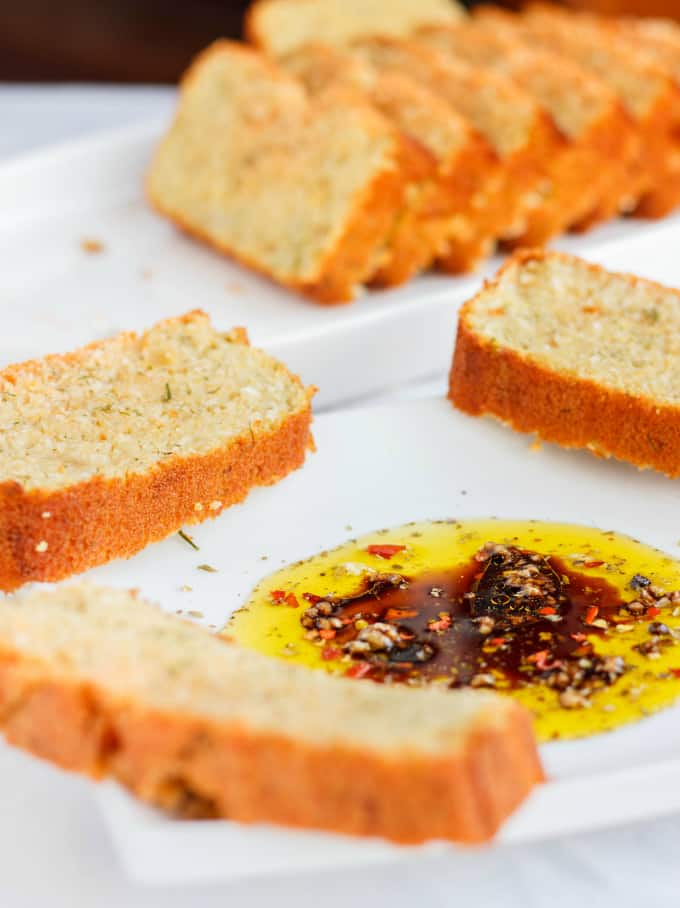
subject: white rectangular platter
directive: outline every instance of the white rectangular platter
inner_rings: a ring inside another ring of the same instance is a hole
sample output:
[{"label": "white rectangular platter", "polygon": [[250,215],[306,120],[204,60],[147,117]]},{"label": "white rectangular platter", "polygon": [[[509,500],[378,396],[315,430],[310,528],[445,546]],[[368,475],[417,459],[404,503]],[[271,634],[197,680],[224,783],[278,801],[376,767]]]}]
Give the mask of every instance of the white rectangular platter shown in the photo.
[{"label": "white rectangular platter", "polygon": [[[480,276],[457,279],[429,275],[395,291],[368,294],[353,306],[322,308],[282,291],[186,238],[147,210],[142,191],[143,173],[163,124],[153,124],[58,149],[0,167],[0,316],[0,364],[74,346],[121,329],[145,327],[157,319],[196,307],[207,309],[219,327],[247,324],[255,342],[280,355],[307,380],[321,386],[317,411],[426,376],[443,376],[451,359],[457,306],[479,286]],[[318,450],[306,467],[274,488],[254,492],[246,503],[194,531],[200,557],[176,536],[134,558],[89,572],[93,581],[136,587],[171,611],[200,609],[207,623],[221,625],[265,572],[344,540],[350,523],[356,533],[415,519],[461,516],[538,517],[612,527],[677,554],[679,485],[664,478],[549,447],[530,453],[527,440],[495,425],[458,415],[445,401],[427,401],[318,417],[315,427]],[[176,823],[138,805],[111,785],[100,789],[100,802],[128,870],[140,880],[161,883],[208,880],[411,859],[436,851],[454,860],[460,851],[438,844],[422,849],[400,849],[381,843],[227,823]],[[676,709],[594,741],[546,746],[544,756],[551,779],[504,828],[494,848],[649,817],[680,809],[680,711]],[[680,286],[680,218],[655,224],[616,222],[586,237],[568,237],[557,245],[606,264]],[[95,238],[105,247],[99,255],[85,254],[81,242]],[[217,566],[216,575],[195,570],[200,561]]]},{"label": "white rectangular platter", "polygon": [[[0,339],[0,364],[79,345],[124,329],[141,329],[159,319],[198,307],[206,310],[219,328],[247,325],[254,343],[276,350],[306,381],[321,387],[317,408],[339,405],[392,386],[443,372],[449,359],[455,326],[452,312],[479,286],[482,275],[493,273],[501,259],[487,263],[481,274],[456,278],[430,274],[394,290],[367,293],[354,304],[328,307],[309,302],[272,284],[182,234],[150,210],[144,198],[144,175],[165,123],[150,123],[45,151],[0,166],[0,313],[3,329]],[[656,232],[658,225],[622,220],[609,224],[586,236],[562,238],[556,245],[584,253],[614,239],[635,238]],[[104,247],[98,255],[83,251],[82,242],[96,239]]]},{"label": "white rectangular platter", "polygon": [[[220,519],[191,530],[201,552],[194,552],[176,536],[125,562],[119,562],[88,572],[87,580],[136,587],[171,610],[201,610],[207,623],[221,625],[261,576],[281,565],[342,542],[351,530],[356,534],[417,519],[480,516],[546,519],[615,528],[678,555],[680,485],[654,473],[640,473],[624,464],[599,461],[589,455],[546,446],[534,453],[528,439],[489,421],[472,419],[456,412],[446,400],[426,400],[320,416],[315,429],[318,450],[306,466],[274,488],[254,492],[245,504],[228,510]],[[551,782],[538,792],[501,832],[497,847],[651,816],[680,808],[680,707],[618,731],[588,740],[547,745],[543,753]],[[231,823],[185,823],[169,821],[135,803],[113,787],[100,792],[101,802],[128,867],[140,878],[157,881],[238,876],[400,859],[419,852],[370,841],[357,841],[264,828],[247,828]],[[203,561],[219,571],[210,575],[195,569]],[[447,848],[439,844],[425,849],[426,853]],[[193,592],[179,592],[182,585],[191,585]]]}]

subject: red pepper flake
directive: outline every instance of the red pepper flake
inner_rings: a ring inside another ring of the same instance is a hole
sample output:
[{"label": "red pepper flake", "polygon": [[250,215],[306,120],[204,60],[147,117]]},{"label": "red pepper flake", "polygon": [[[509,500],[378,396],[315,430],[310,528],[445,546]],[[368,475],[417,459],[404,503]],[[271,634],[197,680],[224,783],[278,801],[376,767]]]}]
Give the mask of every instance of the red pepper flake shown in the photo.
[{"label": "red pepper flake", "polygon": [[369,554],[385,559],[389,559],[398,553],[406,549],[406,545],[384,544],[373,544],[368,546],[366,550]]},{"label": "red pepper flake", "polygon": [[539,651],[532,654],[527,657],[527,661],[531,663],[537,663],[545,661],[549,654],[549,650],[542,650],[544,651]]},{"label": "red pepper flake", "polygon": [[504,644],[506,639],[505,637],[494,637],[489,640],[491,644],[496,646],[500,646]]},{"label": "red pepper flake", "polygon": [[587,609],[585,620],[585,624],[591,624],[596,619],[599,613],[599,606],[592,606]]},{"label": "red pepper flake", "polygon": [[577,642],[581,643],[587,640],[587,635],[583,633],[578,632],[570,634],[570,637]]},{"label": "red pepper flake", "polygon": [[302,593],[302,598],[309,602],[313,605],[319,602],[323,601],[323,597],[317,595],[309,592]]},{"label": "red pepper flake", "polygon": [[322,649],[321,654],[322,659],[326,661],[330,661],[338,659],[342,656],[342,650],[336,647],[329,646]]},{"label": "red pepper flake", "polygon": [[647,616],[651,617],[655,617],[661,613],[661,609],[655,606],[652,606],[647,609],[646,614]]},{"label": "red pepper flake", "polygon": [[319,631],[319,637],[324,640],[329,640],[334,639],[336,635],[336,631],[333,629],[325,629]]},{"label": "red pepper flake", "polygon": [[596,568],[601,566],[606,563],[601,560],[595,560],[584,562],[582,566],[585,568]]},{"label": "red pepper flake", "polygon": [[549,651],[545,650],[534,653],[527,657],[528,661],[535,664],[539,671],[561,668],[564,664],[559,660],[555,660],[551,663],[549,660]]},{"label": "red pepper flake", "polygon": [[542,615],[552,615],[556,614],[556,609],[550,606],[546,606],[538,609],[538,613]]},{"label": "red pepper flake", "polygon": [[572,652],[572,656],[580,658],[580,657],[592,655],[592,645],[588,642],[578,647]]},{"label": "red pepper flake", "polygon": [[371,671],[371,665],[367,662],[357,662],[349,668],[348,668],[344,675],[354,678],[363,678]]},{"label": "red pepper flake", "polygon": [[270,593],[270,597],[273,602],[278,605],[284,603],[288,606],[294,608],[299,608],[299,603],[297,598],[293,593],[282,590],[275,590]]},{"label": "red pepper flake", "polygon": [[392,608],[388,608],[384,616],[385,620],[389,621],[415,617],[419,613],[414,609]]},{"label": "red pepper flake", "polygon": [[680,668],[670,668],[669,671],[671,675],[675,678],[680,678]]},{"label": "red pepper flake", "polygon": [[451,627],[452,621],[451,616],[447,614],[441,614],[438,620],[432,620],[428,622],[427,630],[436,631],[443,631],[448,629]]}]

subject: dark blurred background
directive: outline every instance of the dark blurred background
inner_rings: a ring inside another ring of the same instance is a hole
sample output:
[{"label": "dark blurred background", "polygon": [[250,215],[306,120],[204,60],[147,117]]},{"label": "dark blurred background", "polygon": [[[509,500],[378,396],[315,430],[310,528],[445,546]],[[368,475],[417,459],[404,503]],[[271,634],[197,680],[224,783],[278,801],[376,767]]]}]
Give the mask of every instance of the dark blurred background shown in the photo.
[{"label": "dark blurred background", "polygon": [[[163,83],[174,82],[196,52],[218,36],[240,37],[245,3],[226,0],[56,0],[0,0],[0,81],[87,81]],[[622,11],[651,15],[674,15],[680,19],[680,0],[570,0],[571,5],[587,7],[609,13]]]}]

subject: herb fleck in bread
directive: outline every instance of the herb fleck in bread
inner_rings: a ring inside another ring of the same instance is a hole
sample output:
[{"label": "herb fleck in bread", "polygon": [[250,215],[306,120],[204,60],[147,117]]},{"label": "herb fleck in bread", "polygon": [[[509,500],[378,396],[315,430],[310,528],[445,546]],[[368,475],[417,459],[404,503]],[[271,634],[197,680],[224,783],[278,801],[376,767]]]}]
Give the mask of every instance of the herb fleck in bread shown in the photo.
[{"label": "herb fleck in bread", "polygon": [[9,742],[66,768],[96,777],[111,776],[146,801],[184,817],[222,817],[245,822],[266,822],[359,835],[375,835],[406,843],[436,838],[468,842],[485,841],[542,777],[529,717],[513,700],[485,692],[414,689],[332,677],[238,648],[123,591],[79,585],[13,597],[0,608],[0,724]]},{"label": "herb fleck in bread", "polygon": [[302,464],[310,441],[310,393],[280,363],[250,346],[242,329],[225,335],[215,331],[204,313],[196,312],[161,322],[140,337],[128,332],[68,354],[9,366],[0,373],[0,589],[11,590],[30,580],[53,581],[119,557],[128,557],[186,524],[199,522],[244,499],[252,486],[271,484]]},{"label": "herb fleck in bread", "polygon": [[282,56],[312,42],[322,42],[337,45],[349,44],[354,38],[375,34],[406,38],[420,24],[440,24],[455,21],[463,15],[463,9],[451,0],[389,0],[389,4],[370,0],[259,0],[251,6],[246,19],[246,34],[249,40],[273,56]]},{"label": "herb fleck in bread", "polygon": [[334,93],[311,103],[301,84],[257,52],[236,43],[219,41],[198,57],[182,81],[177,117],[156,154],[147,182],[151,204],[181,227],[278,282],[325,303],[352,300],[358,287],[370,277],[403,202],[402,146],[398,132],[368,104]]},{"label": "herb fleck in bread", "polygon": [[458,408],[473,415],[491,414],[516,429],[568,447],[586,448],[599,456],[620,458],[640,468],[653,468],[676,478],[680,473],[680,292],[630,275],[611,273],[569,255],[526,250],[510,259],[495,278],[461,309],[448,395]]}]

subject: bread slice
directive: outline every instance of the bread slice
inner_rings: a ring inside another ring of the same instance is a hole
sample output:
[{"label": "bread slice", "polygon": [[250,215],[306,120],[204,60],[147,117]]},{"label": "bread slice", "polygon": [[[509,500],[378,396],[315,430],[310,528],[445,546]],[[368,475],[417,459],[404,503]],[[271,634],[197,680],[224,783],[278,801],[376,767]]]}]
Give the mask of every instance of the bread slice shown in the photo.
[{"label": "bread slice", "polygon": [[575,53],[570,54],[566,46],[561,48],[555,43],[551,44],[547,37],[540,38],[534,35],[524,17],[499,7],[483,5],[474,10],[474,23],[497,35],[521,51],[550,53],[558,72],[563,62],[568,66],[578,66],[594,79],[599,79],[619,101],[618,111],[611,124],[597,131],[594,140],[596,146],[600,146],[607,159],[607,167],[598,166],[592,173],[589,181],[601,189],[600,200],[593,209],[570,228],[582,231],[622,213],[629,213],[639,201],[641,184],[647,180],[647,175],[639,173],[639,164],[642,154],[642,138],[639,126],[626,105],[618,84],[589,65],[584,57]]},{"label": "bread slice", "polygon": [[475,204],[479,219],[477,230],[482,234],[503,238],[517,236],[524,230],[529,211],[540,202],[539,186],[546,177],[548,163],[564,141],[551,119],[527,94],[494,72],[450,57],[414,40],[406,41],[384,38],[366,38],[352,44],[354,49],[381,71],[405,72],[442,98],[460,115],[468,119],[471,124],[489,143],[501,162],[496,182],[476,197]]},{"label": "bread slice", "polygon": [[[664,70],[675,82],[676,86],[680,86],[680,27],[678,23],[667,20],[612,18],[598,20],[601,26],[614,30],[618,36],[624,39],[628,47],[633,48],[636,54],[643,53],[649,63]],[[670,146],[666,162],[665,174],[665,185],[662,192],[654,194],[642,200],[638,213],[651,217],[663,216],[673,205],[673,199],[680,205],[680,118],[676,104],[674,124],[670,126],[668,139]]]},{"label": "bread slice", "polygon": [[636,166],[630,173],[640,201],[635,213],[645,216],[660,217],[672,210],[680,200],[676,183],[668,176],[674,169],[677,152],[677,130],[680,125],[680,89],[663,67],[631,42],[623,40],[609,29],[586,16],[570,13],[553,6],[540,4],[531,6],[521,15],[530,37],[551,49],[564,54],[595,71],[617,91],[626,109],[637,125],[641,141],[641,152]]},{"label": "bread slice", "polygon": [[54,581],[116,558],[127,557],[189,524],[217,516],[225,507],[244,499],[251,487],[274,483],[303,463],[310,441],[310,391],[278,361],[249,346],[242,328],[225,335],[214,330],[206,314],[197,311],[159,323],[140,336],[128,332],[65,355],[56,355],[11,366],[0,372],[0,589],[10,591],[28,581]]},{"label": "bread slice", "polygon": [[253,43],[273,56],[282,56],[314,41],[343,46],[358,37],[375,34],[398,37],[408,37],[417,25],[453,22],[464,15],[463,10],[454,0],[361,0],[258,0],[249,9],[246,19],[246,37]]},{"label": "bread slice", "polygon": [[398,283],[430,264],[435,257],[457,258],[457,270],[472,270],[490,252],[491,238],[480,236],[475,244],[471,239],[478,216],[474,206],[475,199],[498,169],[496,157],[488,144],[461,115],[437,95],[405,74],[394,71],[380,72],[365,59],[348,49],[315,43],[306,46],[282,58],[281,65],[303,82],[313,96],[327,91],[329,86],[339,84],[363,92],[373,105],[400,130],[409,144],[426,151],[427,159],[407,193],[411,205],[398,221],[392,236],[391,253],[375,278],[379,283]]},{"label": "bread slice", "polygon": [[11,598],[0,611],[0,725],[9,742],[72,771],[116,779],[139,797],[178,816],[272,823],[417,843],[431,838],[478,843],[491,837],[501,823],[543,777],[528,714],[511,699],[485,692],[387,686],[330,676],[244,650],[160,610],[125,591],[78,585]]},{"label": "bread slice", "polygon": [[347,92],[356,92],[364,103],[369,102],[401,131],[404,150],[403,167],[406,184],[402,209],[389,235],[384,254],[374,274],[370,276],[369,283],[379,286],[391,286],[403,283],[430,265],[444,241],[444,229],[433,210],[437,194],[437,161],[417,136],[403,130],[394,109],[413,105],[413,93],[419,92],[418,86],[400,76],[376,76],[368,66],[345,50],[322,44],[309,45],[282,58],[279,62],[291,75],[300,80],[313,98],[323,97],[330,90],[339,88]]},{"label": "bread slice", "polygon": [[652,468],[677,478],[680,470],[680,292],[630,275],[613,273],[569,255],[528,250],[515,255],[461,311],[448,396],[458,408],[473,415],[491,414],[519,431],[536,433],[540,438],[568,447],[585,448],[598,455],[627,461],[642,469]]},{"label": "bread slice", "polygon": [[[431,26],[417,32],[418,40],[475,65],[490,67],[509,78],[546,110],[568,141],[547,163],[548,177],[539,189],[542,200],[528,215],[526,230],[514,241],[516,245],[530,246],[541,245],[564,230],[591,220],[590,214],[599,210],[602,216],[601,202],[611,197],[611,162],[621,152],[622,142],[631,142],[633,129],[615,93],[597,76],[567,58],[523,45],[505,30],[480,17],[447,26]],[[620,193],[617,188],[616,197],[615,214]]]},{"label": "bread slice", "polygon": [[336,94],[312,103],[296,80],[255,51],[233,42],[219,41],[200,55],[182,81],[178,115],[156,154],[147,180],[151,204],[181,227],[276,281],[322,302],[348,301],[373,271],[403,201],[402,144],[398,132],[370,106]]}]

